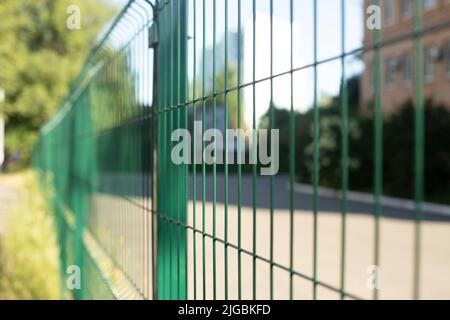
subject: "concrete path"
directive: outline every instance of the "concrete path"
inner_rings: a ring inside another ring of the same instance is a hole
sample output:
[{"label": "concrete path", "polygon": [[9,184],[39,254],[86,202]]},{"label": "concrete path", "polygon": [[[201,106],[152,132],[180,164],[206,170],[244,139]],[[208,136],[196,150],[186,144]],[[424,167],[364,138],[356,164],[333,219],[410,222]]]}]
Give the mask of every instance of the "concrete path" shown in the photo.
[{"label": "concrete path", "polygon": [[14,208],[14,206],[20,199],[20,189],[23,187],[24,179],[22,174],[0,174],[0,237],[3,235],[7,227],[7,223],[10,215]]}]

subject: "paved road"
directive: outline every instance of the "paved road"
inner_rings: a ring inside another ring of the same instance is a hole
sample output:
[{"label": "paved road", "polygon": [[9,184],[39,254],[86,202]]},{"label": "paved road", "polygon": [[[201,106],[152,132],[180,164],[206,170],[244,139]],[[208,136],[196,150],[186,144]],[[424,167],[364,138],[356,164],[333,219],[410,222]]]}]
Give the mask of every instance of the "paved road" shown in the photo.
[{"label": "paved road", "polygon": [[[202,299],[204,286],[207,299],[212,299],[214,286],[217,290],[217,298],[224,298],[224,278],[228,275],[228,298],[237,299],[238,273],[242,276],[242,298],[252,298],[253,278],[253,252],[263,259],[256,259],[256,274],[257,299],[270,298],[270,266],[264,259],[270,259],[270,178],[258,178],[256,198],[256,222],[253,215],[252,202],[253,197],[252,176],[243,176],[242,187],[241,234],[242,262],[241,270],[238,270],[238,252],[234,247],[238,242],[238,191],[237,176],[229,175],[228,242],[233,245],[228,248],[228,265],[225,266],[224,247],[221,241],[216,241],[215,264],[213,253],[214,242],[209,236],[203,239],[202,234],[188,230],[188,276],[189,298],[194,298],[194,272],[196,276],[196,298]],[[293,269],[308,278],[313,276],[313,256],[317,255],[317,278],[323,283],[339,289],[341,268],[342,238],[340,200],[334,197],[320,196],[317,230],[317,252],[313,251],[314,225],[311,194],[295,193],[295,214],[293,224]],[[379,240],[381,285],[380,298],[385,299],[410,299],[412,295],[412,280],[414,276],[415,220],[414,211],[383,206],[383,215],[380,222],[380,236]],[[375,224],[372,205],[350,201],[346,235],[346,289],[356,296],[369,299],[373,296],[373,291],[367,287],[368,268],[374,264],[375,236]],[[421,297],[429,299],[450,299],[450,224],[447,215],[427,213],[422,226],[421,249]],[[276,178],[273,248],[274,274],[274,298],[289,299],[289,272],[282,268],[290,265],[290,241],[291,227],[289,209],[289,177],[280,176]],[[197,202],[193,201],[191,187],[187,221],[189,226],[212,235],[215,229],[217,239],[224,240],[225,234],[224,175],[217,176],[217,206],[213,206],[213,182],[211,174],[206,177],[206,203],[203,211],[201,195],[201,174],[197,182]],[[110,220],[112,226],[116,225],[112,212],[123,210],[125,205],[126,213],[137,218],[129,220],[130,225],[142,226],[142,208],[126,201],[110,192],[95,194],[95,205],[98,212],[100,225],[107,227]],[[132,234],[110,235],[115,239],[123,239],[118,244],[129,248],[130,254],[137,261],[148,260],[140,254],[142,246],[136,245],[152,237],[146,233]],[[312,299],[312,281],[295,275],[294,280],[294,299]],[[133,178],[116,178],[103,181],[113,189],[130,185],[141,186],[143,181]],[[319,285],[318,299],[339,299],[339,293]],[[138,201],[143,201],[139,186],[137,192],[127,187],[128,196]],[[213,229],[213,212],[216,212],[216,225]],[[216,279],[214,284],[213,265],[216,265]],[[139,270],[128,270],[134,274],[141,274]],[[196,254],[194,255],[194,236],[196,240]],[[256,235],[252,232],[256,223]]]},{"label": "paved road", "polygon": [[[275,210],[289,210],[290,196],[289,177],[285,175],[280,175],[275,177],[275,201],[274,206]],[[256,189],[256,208],[270,209],[270,178],[257,176]],[[387,205],[383,205],[382,210],[383,217],[405,220],[415,220],[415,214],[414,210],[404,209]],[[341,200],[337,197],[319,195],[319,212],[325,212],[341,214]],[[252,176],[247,174],[242,176],[242,206],[253,208],[253,181]],[[295,191],[294,208],[301,211],[312,210],[313,206],[313,198],[310,193]],[[348,210],[350,214],[374,215],[374,205],[362,202],[348,201]],[[238,202],[238,180],[237,175],[229,175],[229,198],[228,203],[237,206]],[[430,221],[450,222],[450,208],[447,216],[441,213],[425,212],[423,220]],[[223,174],[217,174],[217,203],[224,203],[225,178]],[[213,177],[209,173],[206,177],[206,198],[207,202],[213,202]],[[201,201],[202,189],[201,175],[197,177],[197,200]],[[193,199],[192,187],[190,189],[190,199]],[[193,185],[191,174],[190,186]]]}]

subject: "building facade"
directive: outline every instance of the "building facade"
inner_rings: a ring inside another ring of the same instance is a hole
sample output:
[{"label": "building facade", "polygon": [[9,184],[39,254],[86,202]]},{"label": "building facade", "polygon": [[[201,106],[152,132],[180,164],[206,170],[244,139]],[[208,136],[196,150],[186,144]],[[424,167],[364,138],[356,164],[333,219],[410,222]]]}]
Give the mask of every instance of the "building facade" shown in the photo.
[{"label": "building facade", "polygon": [[[382,72],[381,83],[382,103],[383,113],[387,115],[392,114],[409,101],[414,100],[415,91],[414,80],[415,67],[414,20],[414,0],[381,0],[381,21],[382,25],[381,34],[383,45],[381,51],[381,68]],[[431,99],[436,104],[445,105],[450,108],[450,0],[423,0],[423,25],[424,89],[425,99]],[[374,102],[374,81],[375,77],[374,56],[374,50],[366,50],[363,56],[365,68],[361,81],[361,91],[362,106],[367,107]],[[364,44],[367,49],[373,47],[375,31],[365,28]],[[365,0],[365,11],[374,1]]]}]

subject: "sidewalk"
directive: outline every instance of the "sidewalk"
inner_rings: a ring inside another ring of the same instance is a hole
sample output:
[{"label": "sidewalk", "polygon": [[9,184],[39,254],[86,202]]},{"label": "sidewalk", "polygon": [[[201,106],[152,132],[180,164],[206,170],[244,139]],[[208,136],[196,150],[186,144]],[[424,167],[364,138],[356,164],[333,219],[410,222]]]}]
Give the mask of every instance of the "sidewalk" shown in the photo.
[{"label": "sidewalk", "polygon": [[19,202],[20,198],[20,191],[24,186],[24,173],[17,173],[15,174],[0,174],[0,236],[2,236],[6,230],[7,226],[8,219],[13,209],[15,204]]}]

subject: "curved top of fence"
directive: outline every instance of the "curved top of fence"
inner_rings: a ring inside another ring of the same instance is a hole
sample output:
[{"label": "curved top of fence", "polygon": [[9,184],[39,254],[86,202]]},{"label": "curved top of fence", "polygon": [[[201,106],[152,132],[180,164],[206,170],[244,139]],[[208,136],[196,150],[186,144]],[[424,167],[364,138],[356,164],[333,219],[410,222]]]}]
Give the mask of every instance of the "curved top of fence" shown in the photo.
[{"label": "curved top of fence", "polygon": [[52,130],[64,117],[70,109],[72,104],[83,90],[90,82],[93,76],[103,64],[107,63],[112,56],[113,52],[122,51],[133,40],[142,29],[148,27],[153,21],[157,0],[129,0],[112,22],[110,26],[98,42],[91,50],[87,57],[85,62],[82,67],[80,72],[70,87],[69,92],[63,100],[59,109],[55,115],[41,129],[41,134],[46,134]]}]

